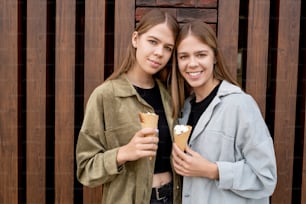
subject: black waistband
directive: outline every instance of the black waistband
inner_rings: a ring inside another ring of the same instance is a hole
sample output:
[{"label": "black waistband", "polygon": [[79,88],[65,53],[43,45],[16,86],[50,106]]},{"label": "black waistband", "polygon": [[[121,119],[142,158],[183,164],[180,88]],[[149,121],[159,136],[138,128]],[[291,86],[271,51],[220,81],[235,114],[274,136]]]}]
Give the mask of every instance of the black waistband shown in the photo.
[{"label": "black waistband", "polygon": [[152,190],[151,199],[160,200],[167,198],[170,198],[168,197],[172,196],[173,186],[172,182],[169,183],[164,185],[160,187],[154,188],[152,188]]}]

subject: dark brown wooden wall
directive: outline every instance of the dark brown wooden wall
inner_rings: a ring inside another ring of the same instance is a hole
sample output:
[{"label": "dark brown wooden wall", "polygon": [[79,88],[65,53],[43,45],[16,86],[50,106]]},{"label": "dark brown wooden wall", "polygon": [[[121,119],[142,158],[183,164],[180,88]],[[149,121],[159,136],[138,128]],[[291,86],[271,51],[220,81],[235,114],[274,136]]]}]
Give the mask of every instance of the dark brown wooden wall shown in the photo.
[{"label": "dark brown wooden wall", "polygon": [[92,189],[83,186],[75,179],[75,145],[82,120],[85,105],[92,90],[116,69],[125,52],[125,48],[130,39],[130,35],[136,23],[147,10],[157,7],[167,10],[177,17],[179,22],[183,23],[196,18],[207,22],[216,30],[219,41],[231,72],[238,80],[246,91],[254,96],[259,105],[274,139],[278,171],[278,183],[275,191],[271,198],[271,204],[306,203],[306,147],[304,143],[306,135],[305,117],[306,99],[306,68],[305,64],[306,54],[306,2],[299,0],[176,0],[171,1],[163,0],[48,0],[0,0],[0,178],[0,203],[101,203],[102,187]]}]

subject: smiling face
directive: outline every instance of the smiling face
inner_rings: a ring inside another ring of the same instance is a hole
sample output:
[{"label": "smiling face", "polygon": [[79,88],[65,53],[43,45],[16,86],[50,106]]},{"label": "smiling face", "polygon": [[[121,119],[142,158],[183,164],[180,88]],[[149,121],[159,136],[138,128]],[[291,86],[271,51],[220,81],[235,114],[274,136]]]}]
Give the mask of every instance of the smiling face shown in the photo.
[{"label": "smiling face", "polygon": [[174,44],[174,39],[172,31],[169,28],[166,23],[162,23],[155,26],[148,30],[147,32],[140,35],[136,31],[133,33],[132,42],[133,45],[136,49],[136,63],[134,68],[140,73],[144,75],[150,76],[156,73],[165,67],[171,56],[173,50]]},{"label": "smiling face", "polygon": [[213,87],[216,80],[214,79],[213,72],[215,61],[215,56],[213,51],[211,47],[201,41],[197,38],[190,34],[188,34],[185,39],[181,41],[177,48],[177,57],[179,70],[181,74],[190,86],[192,87],[196,94],[204,95],[211,90],[211,87]]}]

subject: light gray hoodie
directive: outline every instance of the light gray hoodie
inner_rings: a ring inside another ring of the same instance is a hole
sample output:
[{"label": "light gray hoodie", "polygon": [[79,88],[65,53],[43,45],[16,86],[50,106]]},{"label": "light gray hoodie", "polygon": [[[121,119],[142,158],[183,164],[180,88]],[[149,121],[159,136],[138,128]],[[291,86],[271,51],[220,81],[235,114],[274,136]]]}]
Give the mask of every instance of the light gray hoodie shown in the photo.
[{"label": "light gray hoodie", "polygon": [[[219,180],[213,180],[202,177],[184,177],[182,198],[184,204],[269,204],[269,197],[274,191],[277,180],[275,153],[271,136],[259,109],[254,99],[245,93],[238,87],[233,85],[226,81],[222,81],[216,96],[202,115],[197,123],[191,136],[189,146],[204,157],[218,165],[219,173]],[[186,100],[183,110],[183,114],[179,121],[180,124],[186,124],[188,119],[191,108],[190,101],[192,97]]]}]

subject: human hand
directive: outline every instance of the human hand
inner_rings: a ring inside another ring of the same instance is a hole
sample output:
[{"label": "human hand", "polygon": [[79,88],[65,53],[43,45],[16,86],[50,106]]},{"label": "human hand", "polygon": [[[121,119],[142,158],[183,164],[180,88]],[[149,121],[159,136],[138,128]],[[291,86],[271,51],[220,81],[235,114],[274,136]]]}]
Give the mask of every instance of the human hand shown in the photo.
[{"label": "human hand", "polygon": [[121,165],[128,161],[132,161],[137,160],[144,157],[152,157],[156,155],[156,153],[158,146],[158,137],[154,136],[150,136],[152,135],[156,135],[156,134],[158,130],[151,128],[144,128],[135,133],[135,134],[129,143],[119,148],[117,156],[117,165]]},{"label": "human hand", "polygon": [[183,176],[205,177],[212,179],[217,179],[219,178],[219,174],[217,165],[214,163],[209,161],[198,153],[194,151],[189,147],[187,146],[185,152],[186,150],[186,153],[179,149],[177,145],[174,142],[172,151],[174,170],[179,174]]}]

